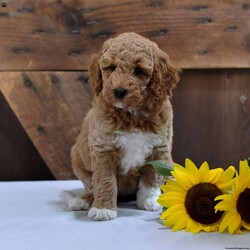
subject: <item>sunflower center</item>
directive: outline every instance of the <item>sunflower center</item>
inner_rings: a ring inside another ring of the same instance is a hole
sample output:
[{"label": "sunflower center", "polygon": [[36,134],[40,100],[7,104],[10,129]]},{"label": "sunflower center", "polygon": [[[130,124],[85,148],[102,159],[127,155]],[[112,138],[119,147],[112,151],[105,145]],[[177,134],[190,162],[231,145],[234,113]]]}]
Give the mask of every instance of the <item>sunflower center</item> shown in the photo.
[{"label": "sunflower center", "polygon": [[192,219],[199,223],[207,225],[210,224],[217,222],[221,217],[223,213],[224,212],[218,211],[216,214],[215,211],[214,207],[217,203],[219,203],[214,201],[215,197],[222,194],[222,192],[216,185],[209,183],[199,183],[188,190],[185,200],[185,205],[187,212]]},{"label": "sunflower center", "polygon": [[245,222],[250,223],[250,192],[250,188],[246,188],[243,192],[241,192],[237,201],[237,209],[241,217]]}]

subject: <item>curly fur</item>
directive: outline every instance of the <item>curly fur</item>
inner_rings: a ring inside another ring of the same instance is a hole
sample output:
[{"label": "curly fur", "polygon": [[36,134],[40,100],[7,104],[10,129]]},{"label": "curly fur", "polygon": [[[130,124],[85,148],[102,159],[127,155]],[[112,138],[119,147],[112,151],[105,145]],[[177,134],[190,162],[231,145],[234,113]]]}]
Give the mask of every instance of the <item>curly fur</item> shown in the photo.
[{"label": "curly fur", "polygon": [[[172,142],[172,107],[169,100],[172,95],[172,91],[179,80],[180,69],[173,67],[170,62],[168,55],[158,48],[155,43],[134,33],[123,33],[115,38],[109,39],[104,43],[101,51],[93,57],[89,67],[89,81],[94,92],[93,107],[85,118],[79,135],[71,153],[73,170],[78,178],[84,182],[85,190],[81,198],[84,202],[84,207],[91,207],[89,217],[94,220],[108,220],[116,217],[117,201],[118,196],[124,197],[137,194],[137,206],[142,209],[151,210],[159,209],[155,199],[158,194],[159,186],[163,180],[150,165],[146,164],[147,160],[164,159],[171,164],[172,160],[171,154]],[[117,98],[113,92],[118,88],[127,89],[127,94],[122,98]],[[71,209],[75,207],[71,204]]]}]

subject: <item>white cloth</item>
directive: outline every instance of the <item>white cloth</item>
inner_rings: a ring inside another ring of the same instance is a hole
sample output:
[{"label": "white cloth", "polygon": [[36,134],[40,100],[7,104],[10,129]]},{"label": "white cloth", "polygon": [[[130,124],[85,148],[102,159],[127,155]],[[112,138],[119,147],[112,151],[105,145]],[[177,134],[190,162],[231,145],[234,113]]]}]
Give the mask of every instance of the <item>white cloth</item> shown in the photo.
[{"label": "white cloth", "polygon": [[87,216],[87,211],[70,211],[66,203],[73,197],[81,192],[81,181],[40,181],[38,182],[0,182],[0,250],[93,250],[97,249],[104,250],[108,249],[121,250],[125,249],[134,250],[165,250],[172,249],[181,250],[185,249],[196,250],[201,250],[244,249],[250,249],[250,236],[248,232],[243,235],[234,235],[214,233],[201,233],[193,235],[184,231],[172,232],[171,229],[164,227],[159,219],[160,212],[150,212],[138,210],[134,203],[125,203],[119,204],[118,216],[115,220],[100,222],[91,221]]}]

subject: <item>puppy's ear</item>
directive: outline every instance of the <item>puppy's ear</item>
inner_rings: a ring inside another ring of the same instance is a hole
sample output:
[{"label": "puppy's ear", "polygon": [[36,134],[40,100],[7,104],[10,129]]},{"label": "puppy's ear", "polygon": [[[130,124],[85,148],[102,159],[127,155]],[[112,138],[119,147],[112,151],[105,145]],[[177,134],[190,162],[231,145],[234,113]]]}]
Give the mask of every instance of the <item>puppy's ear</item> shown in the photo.
[{"label": "puppy's ear", "polygon": [[102,90],[103,84],[102,80],[102,76],[98,61],[99,61],[100,57],[100,54],[95,54],[93,55],[88,68],[89,76],[89,82],[95,94],[98,96],[99,94]]},{"label": "puppy's ear", "polygon": [[160,50],[156,44],[153,45],[154,65],[154,69],[152,78],[151,89],[159,95],[164,94],[170,97],[172,96],[172,91],[176,85],[179,81],[180,77],[181,69],[173,66],[171,63],[167,54],[161,50]]}]

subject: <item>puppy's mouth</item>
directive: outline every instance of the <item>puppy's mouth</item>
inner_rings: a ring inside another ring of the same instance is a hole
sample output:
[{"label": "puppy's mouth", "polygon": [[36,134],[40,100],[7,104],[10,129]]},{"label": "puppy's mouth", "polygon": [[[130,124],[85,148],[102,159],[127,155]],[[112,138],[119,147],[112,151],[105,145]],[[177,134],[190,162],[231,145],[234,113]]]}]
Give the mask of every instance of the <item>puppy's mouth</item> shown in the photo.
[{"label": "puppy's mouth", "polygon": [[114,103],[113,106],[119,109],[122,109],[129,112],[130,113],[136,116],[138,116],[138,112],[136,108],[134,107],[130,107],[123,103],[123,102],[118,101]]}]

